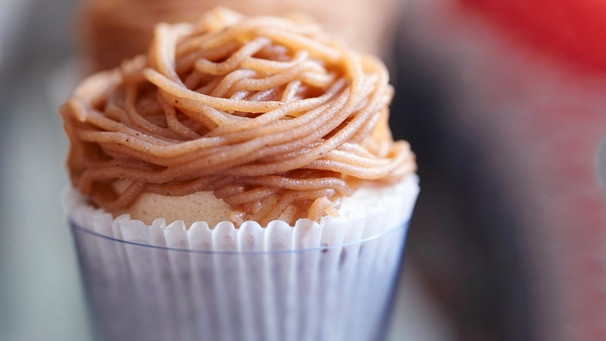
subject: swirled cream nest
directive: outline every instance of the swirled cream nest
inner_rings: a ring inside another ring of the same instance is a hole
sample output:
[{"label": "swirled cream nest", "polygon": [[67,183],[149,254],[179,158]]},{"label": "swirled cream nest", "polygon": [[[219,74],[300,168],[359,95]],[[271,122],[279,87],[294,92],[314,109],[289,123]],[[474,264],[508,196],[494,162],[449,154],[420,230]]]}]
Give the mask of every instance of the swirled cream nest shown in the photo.
[{"label": "swirled cream nest", "polygon": [[210,214],[226,215],[237,225],[248,219],[263,223],[277,219],[293,222],[301,217],[318,221],[324,215],[336,215],[341,199],[352,194],[361,184],[372,183],[387,186],[413,173],[416,167],[414,155],[405,141],[393,142],[388,126],[389,104],[393,93],[385,66],[378,59],[356,53],[337,39],[323,33],[316,24],[302,18],[246,17],[221,7],[206,14],[195,24],[157,25],[148,54],[125,62],[120,68],[93,75],[82,83],[61,110],[71,144],[68,161],[72,184],[96,206],[113,213],[129,212],[133,217],[146,220],[163,215],[162,207],[203,220]]}]

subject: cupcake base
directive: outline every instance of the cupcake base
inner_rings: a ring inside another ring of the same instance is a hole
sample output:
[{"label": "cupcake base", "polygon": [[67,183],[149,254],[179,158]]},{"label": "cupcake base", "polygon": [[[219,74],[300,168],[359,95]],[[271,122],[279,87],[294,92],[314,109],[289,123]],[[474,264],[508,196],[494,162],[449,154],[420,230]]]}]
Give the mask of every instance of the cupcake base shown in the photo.
[{"label": "cupcake base", "polygon": [[297,251],[247,252],[228,252],[190,251],[143,245],[109,238],[72,224],[82,271],[99,340],[328,340],[380,340],[386,329],[387,316],[401,259],[407,224],[391,229],[379,235],[346,245]]}]

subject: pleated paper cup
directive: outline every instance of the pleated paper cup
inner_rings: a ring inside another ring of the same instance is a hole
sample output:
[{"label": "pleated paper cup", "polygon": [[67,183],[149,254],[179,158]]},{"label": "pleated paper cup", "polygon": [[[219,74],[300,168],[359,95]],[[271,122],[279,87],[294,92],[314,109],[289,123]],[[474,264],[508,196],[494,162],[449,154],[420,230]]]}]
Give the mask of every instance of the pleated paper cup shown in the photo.
[{"label": "pleated paper cup", "polygon": [[167,225],[163,219],[157,219],[149,226],[126,215],[114,218],[109,214],[88,205],[86,199],[75,190],[70,190],[64,201],[74,235],[88,299],[98,340],[195,340],[232,341],[237,340],[280,341],[297,340],[330,341],[381,340],[384,334],[409,222],[418,192],[418,178],[410,177],[395,186],[381,189],[360,189],[351,199],[344,200],[341,210],[342,218],[326,217],[318,223],[303,219],[292,226],[282,221],[273,221],[264,228],[255,222],[246,222],[236,229],[230,222],[222,222],[211,228],[204,222],[197,222],[187,228],[181,220]]}]

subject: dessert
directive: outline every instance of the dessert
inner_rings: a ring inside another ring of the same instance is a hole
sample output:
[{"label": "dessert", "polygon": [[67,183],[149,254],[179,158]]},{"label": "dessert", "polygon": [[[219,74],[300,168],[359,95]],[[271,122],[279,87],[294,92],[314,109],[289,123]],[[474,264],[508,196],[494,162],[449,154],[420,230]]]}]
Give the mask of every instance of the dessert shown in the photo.
[{"label": "dessert", "polygon": [[103,340],[378,340],[385,334],[385,324],[409,221],[418,191],[415,157],[405,141],[394,142],[387,125],[389,100],[393,94],[384,65],[374,57],[358,54],[305,17],[249,17],[218,7],[194,23],[158,24],[148,54],[124,61],[120,67],[87,77],[61,109],[70,145],[68,164],[72,188],[64,201],[73,231],[95,322]]}]

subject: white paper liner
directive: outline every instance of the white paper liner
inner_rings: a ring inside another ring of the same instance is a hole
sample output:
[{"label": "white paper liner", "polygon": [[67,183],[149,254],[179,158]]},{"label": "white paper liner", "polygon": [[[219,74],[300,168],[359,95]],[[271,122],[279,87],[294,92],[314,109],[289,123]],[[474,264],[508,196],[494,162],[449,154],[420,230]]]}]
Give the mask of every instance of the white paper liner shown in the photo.
[{"label": "white paper liner", "polygon": [[65,204],[72,224],[87,291],[100,340],[256,340],[260,341],[317,340],[335,341],[376,340],[380,338],[402,254],[407,227],[418,192],[418,178],[412,176],[392,188],[359,190],[353,200],[344,201],[341,210],[343,218],[326,217],[319,224],[302,219],[292,226],[280,221],[273,221],[264,228],[253,222],[246,222],[238,229],[228,222],[219,223],[213,230],[199,221],[187,229],[182,222],[166,223],[158,218],[150,227],[125,215],[114,219],[108,214],[87,205],[84,199],[75,190],[67,194]]}]

